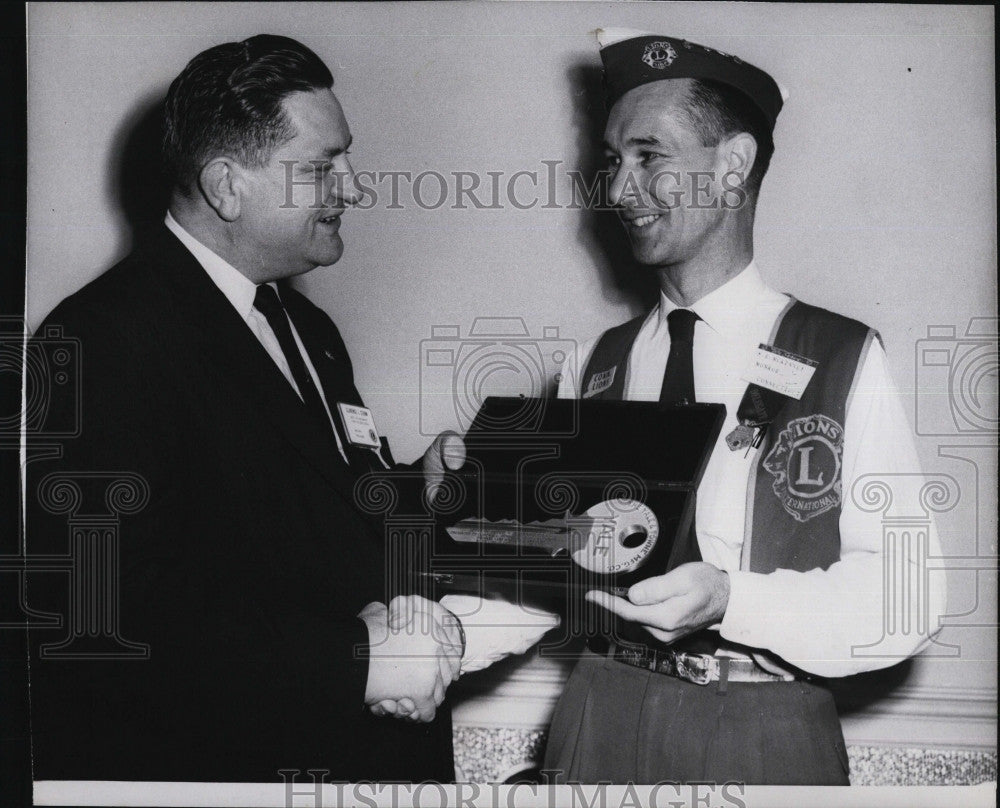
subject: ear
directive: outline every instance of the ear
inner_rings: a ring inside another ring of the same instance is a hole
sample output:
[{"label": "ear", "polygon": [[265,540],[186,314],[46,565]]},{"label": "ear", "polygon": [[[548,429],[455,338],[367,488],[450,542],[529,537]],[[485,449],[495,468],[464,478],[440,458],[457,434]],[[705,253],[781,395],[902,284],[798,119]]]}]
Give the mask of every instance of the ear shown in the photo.
[{"label": "ear", "polygon": [[737,185],[743,187],[755,163],[757,148],[756,140],[749,134],[744,132],[737,134],[720,144],[719,148],[722,165],[722,173],[730,175],[731,181],[735,180]]},{"label": "ear", "polygon": [[220,157],[214,159],[204,166],[199,175],[199,188],[203,196],[208,203],[224,221],[232,222],[239,218],[241,209],[241,179],[238,166],[229,158]]}]

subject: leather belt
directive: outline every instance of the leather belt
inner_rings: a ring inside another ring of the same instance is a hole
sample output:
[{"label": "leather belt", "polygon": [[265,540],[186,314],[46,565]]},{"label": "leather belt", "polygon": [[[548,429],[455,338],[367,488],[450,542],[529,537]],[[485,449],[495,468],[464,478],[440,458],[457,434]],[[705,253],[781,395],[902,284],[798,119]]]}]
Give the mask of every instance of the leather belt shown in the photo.
[{"label": "leather belt", "polygon": [[786,677],[766,671],[751,659],[688,652],[669,648],[657,649],[637,644],[621,644],[602,638],[590,638],[587,643],[591,651],[630,666],[670,676],[700,685],[705,685],[722,680],[730,682],[781,682],[788,681]]}]

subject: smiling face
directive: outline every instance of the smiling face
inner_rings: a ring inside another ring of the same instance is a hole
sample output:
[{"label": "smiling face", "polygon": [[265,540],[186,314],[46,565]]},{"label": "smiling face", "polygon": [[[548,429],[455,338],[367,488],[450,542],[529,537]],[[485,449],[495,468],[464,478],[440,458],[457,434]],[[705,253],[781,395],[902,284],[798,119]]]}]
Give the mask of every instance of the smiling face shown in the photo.
[{"label": "smiling face", "polygon": [[241,168],[242,190],[240,210],[235,235],[244,259],[258,282],[276,280],[308,272],[318,266],[331,265],[340,259],[344,246],[339,233],[341,216],[347,207],[360,199],[348,157],[351,135],[341,107],[331,90],[325,89],[292,93],[283,100],[282,105],[294,136],[275,149],[263,168]]},{"label": "smiling face", "polygon": [[725,218],[725,210],[719,202],[722,179],[728,169],[719,146],[704,146],[691,124],[685,107],[690,80],[676,79],[644,84],[629,91],[617,101],[611,111],[605,132],[605,152],[613,178],[610,190],[611,201],[617,206],[637,261],[646,266],[668,266],[695,259],[719,233]]}]

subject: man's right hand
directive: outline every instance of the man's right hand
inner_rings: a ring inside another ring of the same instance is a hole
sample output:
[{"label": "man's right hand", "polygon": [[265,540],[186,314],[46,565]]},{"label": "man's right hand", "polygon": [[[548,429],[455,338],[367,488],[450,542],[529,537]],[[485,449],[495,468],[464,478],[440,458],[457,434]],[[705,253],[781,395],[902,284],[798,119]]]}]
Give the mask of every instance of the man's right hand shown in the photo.
[{"label": "man's right hand", "polygon": [[[414,720],[431,721],[444,698],[446,688],[457,675],[462,648],[449,641],[450,632],[444,632],[435,620],[428,620],[426,611],[414,607],[412,598],[395,598],[389,608],[379,603],[371,603],[358,615],[368,625],[370,654],[365,703],[378,713],[377,705],[403,702],[414,707],[407,716]],[[405,621],[399,620],[398,614],[405,614],[410,618]],[[396,618],[390,623],[390,611]]]}]

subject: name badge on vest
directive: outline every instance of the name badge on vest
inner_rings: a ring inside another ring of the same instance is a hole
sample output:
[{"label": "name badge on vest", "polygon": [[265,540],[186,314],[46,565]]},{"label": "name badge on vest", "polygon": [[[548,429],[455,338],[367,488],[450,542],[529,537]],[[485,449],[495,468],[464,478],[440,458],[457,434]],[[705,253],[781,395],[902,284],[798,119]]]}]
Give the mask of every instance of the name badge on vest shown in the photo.
[{"label": "name badge on vest", "polygon": [[346,437],[352,445],[377,449],[381,446],[371,410],[367,408],[338,401],[337,405]]},{"label": "name badge on vest", "polygon": [[767,344],[760,344],[753,357],[750,364],[741,377],[742,380],[799,401],[819,363],[813,360]]},{"label": "name badge on vest", "polygon": [[788,399],[800,399],[819,364],[813,360],[770,345],[760,344],[754,355],[750,365],[741,378],[749,383],[737,412],[738,426],[725,437],[729,450],[734,451],[759,447],[769,426],[779,410]]},{"label": "name badge on vest", "polygon": [[582,398],[588,398],[594,396],[610,388],[613,384],[617,366],[614,366],[609,369],[593,374],[590,379],[587,389],[583,393]]}]

